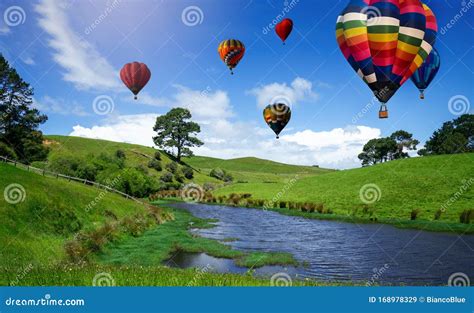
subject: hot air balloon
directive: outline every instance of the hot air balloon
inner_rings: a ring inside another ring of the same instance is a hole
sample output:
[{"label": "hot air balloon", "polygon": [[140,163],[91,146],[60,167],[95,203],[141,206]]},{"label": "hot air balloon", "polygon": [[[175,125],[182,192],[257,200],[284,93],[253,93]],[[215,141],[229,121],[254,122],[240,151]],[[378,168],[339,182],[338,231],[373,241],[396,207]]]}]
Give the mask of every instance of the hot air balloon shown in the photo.
[{"label": "hot air balloon", "polygon": [[238,64],[244,55],[245,51],[245,46],[241,41],[234,39],[229,39],[221,42],[218,47],[218,52],[223,62],[227,65],[233,75],[233,70]]},{"label": "hot air balloon", "polygon": [[285,41],[290,34],[293,28],[293,21],[290,19],[286,18],[276,25],[275,30],[277,34],[281,39],[283,42],[284,45],[285,43]]},{"label": "hot air balloon", "polygon": [[151,76],[151,73],[147,66],[143,63],[136,62],[132,62],[124,65],[120,72],[120,77],[123,82],[135,96],[134,99],[137,100],[137,95],[144,87],[148,82]]},{"label": "hot air balloon", "polygon": [[420,92],[420,99],[424,99],[424,91],[430,84],[438,72],[441,62],[439,53],[434,47],[433,49],[428,57],[418,69],[414,73],[411,77],[411,79],[416,86]]},{"label": "hot air balloon", "polygon": [[343,54],[351,66],[370,88],[381,103],[379,118],[388,118],[388,113],[386,104],[401,86],[423,62],[431,51],[436,38],[437,29],[435,16],[429,8],[418,0],[350,0],[349,4],[337,19],[336,35],[339,46]]},{"label": "hot air balloon", "polygon": [[274,103],[276,104],[271,104],[265,107],[263,111],[263,116],[265,121],[268,125],[276,134],[276,138],[279,139],[279,134],[285,127],[288,123],[291,117],[291,111],[290,107],[285,104],[279,103]]}]

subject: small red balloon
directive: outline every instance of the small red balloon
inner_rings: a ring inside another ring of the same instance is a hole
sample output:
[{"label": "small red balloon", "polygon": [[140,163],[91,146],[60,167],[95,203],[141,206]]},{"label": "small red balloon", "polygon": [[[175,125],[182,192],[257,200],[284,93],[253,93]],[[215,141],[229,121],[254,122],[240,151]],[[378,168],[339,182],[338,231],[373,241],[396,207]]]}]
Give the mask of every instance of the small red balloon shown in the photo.
[{"label": "small red balloon", "polygon": [[137,95],[141,90],[148,82],[151,76],[151,73],[147,66],[143,63],[135,62],[126,64],[120,71],[120,76],[123,82],[130,90],[135,96],[135,99],[137,99]]},{"label": "small red balloon", "polygon": [[276,25],[275,30],[277,34],[281,39],[283,42],[283,44],[290,34],[293,28],[293,21],[290,19],[286,18]]}]

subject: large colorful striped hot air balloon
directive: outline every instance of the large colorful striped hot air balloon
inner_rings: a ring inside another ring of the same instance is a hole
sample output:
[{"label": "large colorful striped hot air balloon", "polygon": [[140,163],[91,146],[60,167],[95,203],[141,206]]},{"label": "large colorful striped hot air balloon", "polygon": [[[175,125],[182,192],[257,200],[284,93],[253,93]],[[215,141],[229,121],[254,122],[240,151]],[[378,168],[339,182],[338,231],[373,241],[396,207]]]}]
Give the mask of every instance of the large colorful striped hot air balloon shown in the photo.
[{"label": "large colorful striped hot air balloon", "polygon": [[429,8],[418,0],[350,0],[349,4],[337,19],[336,36],[340,49],[351,66],[367,84],[381,103],[381,108],[379,114],[379,118],[388,118],[388,113],[385,105],[401,86],[421,65],[430,53],[436,38],[437,29],[435,16]]},{"label": "large colorful striped hot air balloon", "polygon": [[279,103],[274,103],[276,104],[271,104],[265,107],[263,111],[263,115],[264,119],[267,124],[275,133],[278,140],[279,138],[279,134],[285,127],[288,123],[291,117],[291,111],[290,107],[285,104]]},{"label": "large colorful striped hot air balloon", "polygon": [[235,39],[229,39],[221,42],[218,47],[218,52],[220,57],[223,62],[227,65],[233,75],[233,70],[238,64],[243,57],[245,52],[245,48],[244,44],[240,41]]},{"label": "large colorful striped hot air balloon", "polygon": [[430,84],[438,72],[439,68],[440,68],[441,62],[440,56],[437,50],[434,47],[433,49],[428,57],[418,69],[414,73],[411,77],[411,79],[416,86],[420,92],[420,99],[424,99],[424,91]]},{"label": "large colorful striped hot air balloon", "polygon": [[129,89],[134,95],[136,100],[138,94],[144,87],[148,82],[151,77],[151,73],[147,66],[143,63],[135,62],[131,62],[133,63],[128,63],[124,65],[120,72],[120,77],[123,82]]}]

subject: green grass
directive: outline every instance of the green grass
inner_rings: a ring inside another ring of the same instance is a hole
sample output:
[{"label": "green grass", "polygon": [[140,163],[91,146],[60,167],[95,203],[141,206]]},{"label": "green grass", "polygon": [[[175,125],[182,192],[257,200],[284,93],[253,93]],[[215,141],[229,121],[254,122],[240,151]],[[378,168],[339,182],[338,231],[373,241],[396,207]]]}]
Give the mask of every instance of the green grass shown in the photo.
[{"label": "green grass", "polygon": [[[289,201],[322,203],[334,212],[334,217],[326,213],[324,218],[340,219],[344,216],[347,221],[356,220],[369,221],[370,211],[380,222],[389,220],[403,227],[419,227],[432,230],[444,230],[448,231],[452,228],[462,232],[471,226],[459,224],[459,215],[463,210],[474,208],[474,187],[472,181],[472,173],[474,173],[474,154],[464,154],[416,158],[394,161],[370,167],[341,171],[310,177],[303,177],[290,186],[283,183],[271,184],[259,183],[235,184],[223,187],[214,192],[217,195],[227,195],[231,193],[252,193],[252,198],[270,200],[275,198],[280,201]],[[359,194],[362,187],[367,184],[375,184],[380,190],[380,200],[368,205],[368,209],[364,213],[363,204]],[[410,221],[410,212],[418,208],[420,212],[416,221]],[[444,206],[446,209],[439,220],[434,220],[435,212]],[[291,212],[285,212],[289,214],[300,214]]]},{"label": "green grass", "polygon": [[194,236],[188,231],[191,228],[208,228],[214,226],[210,223],[215,220],[205,220],[194,217],[189,212],[182,210],[172,210],[175,219],[148,231],[138,238],[133,237],[129,237],[121,242],[112,244],[106,247],[102,253],[98,255],[97,260],[99,263],[120,265],[140,265],[144,266],[159,265],[172,256],[176,251],[180,250],[188,252],[202,252],[217,257],[228,258],[235,259],[237,265],[252,268],[260,267],[266,265],[297,265],[296,261],[289,253],[264,253],[260,252],[246,253],[231,249],[231,247],[210,239]]},{"label": "green grass", "polygon": [[[258,267],[267,264],[296,264],[291,255],[283,253],[245,253],[233,250],[228,246],[213,240],[192,236],[188,231],[189,227],[212,227],[211,220],[199,219],[184,211],[175,211],[175,221],[169,221],[146,232],[140,237],[122,236],[120,240],[108,245],[102,254],[91,256],[91,263],[79,265],[68,263],[63,243],[73,238],[79,229],[88,230],[96,229],[108,221],[111,212],[120,218],[139,212],[145,212],[145,206],[112,193],[104,193],[96,188],[65,180],[41,176],[0,162],[0,190],[4,191],[12,184],[20,184],[24,191],[24,201],[17,204],[9,204],[4,197],[0,197],[0,219],[2,223],[0,230],[0,285],[21,285],[25,286],[58,285],[86,286],[92,284],[93,277],[100,272],[106,272],[112,275],[117,285],[128,286],[200,285],[219,286],[264,286],[270,284],[270,280],[243,275],[202,273],[196,270],[171,269],[162,266],[161,262],[177,249],[198,252],[204,252],[219,257],[234,258],[239,265],[249,267]],[[333,283],[303,282],[295,282],[295,285],[327,285]],[[85,210],[93,201],[97,201],[90,211]]]},{"label": "green grass", "polygon": [[[30,270],[0,268],[0,285],[31,286],[93,286],[94,276],[105,273],[111,276],[106,276],[102,274],[106,282],[113,282],[115,286],[271,286],[271,281],[269,277],[254,277],[250,273],[246,275],[234,274],[223,274],[211,273],[198,269],[181,269],[169,268],[162,266],[121,266],[99,265],[90,265],[82,267],[56,267],[46,266],[34,267]],[[356,283],[346,282],[321,282],[310,280],[293,280],[292,286],[341,286],[356,285]]]},{"label": "green grass", "polygon": [[[263,182],[268,183],[283,182],[298,175],[299,177],[322,174],[333,171],[326,169],[321,169],[316,167],[289,165],[256,158],[240,158],[227,160],[198,156],[183,159],[183,162],[189,165],[196,170],[194,179],[191,180],[198,184],[203,184],[207,182],[215,184],[222,184],[222,182],[209,176],[209,172],[214,168],[220,168],[229,172],[234,178],[234,182]],[[148,162],[157,150],[152,148],[139,145],[78,137],[50,135],[46,137],[46,144],[50,147],[51,151],[48,157],[53,158],[57,156],[66,156],[73,155],[79,157],[85,157],[91,154],[97,155],[103,152],[109,154],[113,154],[119,149],[123,150],[126,155],[126,167],[135,167],[139,165],[147,166]],[[162,161],[163,167],[173,161],[164,153],[162,153]],[[149,173],[157,178],[163,173],[150,170]]]},{"label": "green grass", "polygon": [[[145,212],[145,207],[133,201],[127,200],[120,196],[112,193],[104,193],[102,190],[62,179],[43,177],[12,166],[0,163],[0,190],[2,194],[0,201],[0,218],[2,225],[0,229],[0,265],[13,264],[19,266],[26,264],[44,264],[60,262],[66,257],[63,246],[65,241],[73,237],[80,225],[80,229],[91,229],[102,225],[107,219],[106,210],[112,212],[119,218],[132,213]],[[20,184],[24,190],[25,200],[17,204],[11,204],[6,201],[3,193],[10,184]],[[96,204],[91,206],[91,210],[86,209],[98,196],[100,200]]]}]

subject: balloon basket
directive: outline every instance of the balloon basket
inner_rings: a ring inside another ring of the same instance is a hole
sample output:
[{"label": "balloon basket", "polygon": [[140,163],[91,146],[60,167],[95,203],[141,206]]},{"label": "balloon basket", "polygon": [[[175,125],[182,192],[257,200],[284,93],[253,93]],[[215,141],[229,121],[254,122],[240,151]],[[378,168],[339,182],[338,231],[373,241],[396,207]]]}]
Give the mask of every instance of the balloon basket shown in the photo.
[{"label": "balloon basket", "polygon": [[379,119],[387,119],[388,117],[388,110],[386,105],[384,104],[382,105],[381,106],[379,112]]}]

